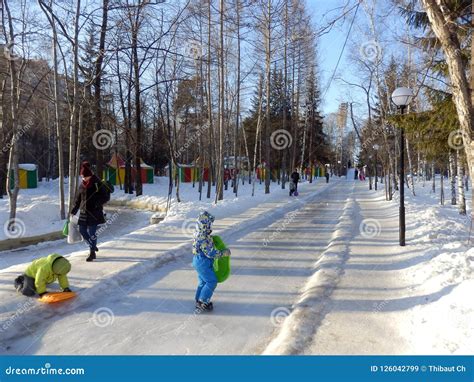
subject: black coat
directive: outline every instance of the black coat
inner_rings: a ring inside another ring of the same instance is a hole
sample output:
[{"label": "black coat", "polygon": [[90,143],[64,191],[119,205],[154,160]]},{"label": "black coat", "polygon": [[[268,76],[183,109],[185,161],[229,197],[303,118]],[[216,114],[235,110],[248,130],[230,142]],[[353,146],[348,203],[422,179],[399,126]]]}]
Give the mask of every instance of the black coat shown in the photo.
[{"label": "black coat", "polygon": [[291,174],[291,178],[293,182],[293,183],[297,184],[299,182],[300,178],[300,177],[299,173],[295,171]]},{"label": "black coat", "polygon": [[91,181],[91,185],[86,189],[82,183],[79,188],[74,207],[71,212],[75,215],[79,209],[80,212],[78,225],[95,225],[104,224],[105,220],[103,212],[103,205],[108,201],[108,195],[106,190],[99,178],[95,175],[93,175]]}]

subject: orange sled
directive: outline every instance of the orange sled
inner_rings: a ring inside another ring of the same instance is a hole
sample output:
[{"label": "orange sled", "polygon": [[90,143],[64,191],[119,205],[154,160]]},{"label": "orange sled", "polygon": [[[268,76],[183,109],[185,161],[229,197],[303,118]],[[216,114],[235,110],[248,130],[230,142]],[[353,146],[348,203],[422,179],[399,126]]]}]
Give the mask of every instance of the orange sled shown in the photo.
[{"label": "orange sled", "polygon": [[67,300],[72,298],[76,296],[76,292],[49,292],[42,296],[39,300],[40,302],[49,303],[55,303]]}]

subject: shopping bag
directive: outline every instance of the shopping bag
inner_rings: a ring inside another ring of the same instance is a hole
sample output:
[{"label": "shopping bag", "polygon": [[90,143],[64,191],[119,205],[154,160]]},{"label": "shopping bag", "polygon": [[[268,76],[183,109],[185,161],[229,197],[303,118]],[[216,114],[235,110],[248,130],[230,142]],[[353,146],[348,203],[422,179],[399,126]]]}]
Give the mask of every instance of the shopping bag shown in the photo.
[{"label": "shopping bag", "polygon": [[69,219],[67,219],[64,225],[62,232],[63,235],[67,237],[68,236],[69,228]]},{"label": "shopping bag", "polygon": [[72,244],[80,242],[83,240],[79,230],[79,226],[72,221],[70,221],[68,227],[68,233],[67,240],[68,244]]}]

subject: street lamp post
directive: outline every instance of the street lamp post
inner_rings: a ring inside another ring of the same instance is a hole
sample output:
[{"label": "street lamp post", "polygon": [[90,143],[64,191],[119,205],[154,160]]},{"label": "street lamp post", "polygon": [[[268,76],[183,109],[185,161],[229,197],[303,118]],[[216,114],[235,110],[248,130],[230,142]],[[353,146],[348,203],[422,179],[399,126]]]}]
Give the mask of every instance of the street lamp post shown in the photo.
[{"label": "street lamp post", "polygon": [[368,172],[367,170],[369,177],[369,190],[372,190],[372,178],[370,168],[370,163],[372,159],[372,157],[373,156],[369,155],[368,160],[369,158],[367,168]]},{"label": "street lamp post", "polygon": [[[400,194],[399,221],[399,246],[405,246],[405,232],[406,230],[405,221],[404,188],[404,155],[405,147],[404,149],[405,140],[404,127],[400,125]],[[406,108],[409,104],[413,98],[413,91],[409,88],[404,87],[396,88],[391,97],[393,103],[399,108],[402,115],[405,113]]]},{"label": "street lamp post", "polygon": [[378,180],[377,167],[377,154],[379,147],[380,146],[376,144],[372,146],[375,152],[374,159],[374,170],[375,180],[374,187],[376,191],[377,189]]}]

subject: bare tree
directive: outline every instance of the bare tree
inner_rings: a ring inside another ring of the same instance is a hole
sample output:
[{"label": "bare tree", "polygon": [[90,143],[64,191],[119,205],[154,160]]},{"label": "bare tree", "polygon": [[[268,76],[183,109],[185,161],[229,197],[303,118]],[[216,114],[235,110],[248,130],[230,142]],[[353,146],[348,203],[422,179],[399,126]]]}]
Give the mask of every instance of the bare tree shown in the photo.
[{"label": "bare tree", "polygon": [[59,85],[58,51],[58,36],[56,26],[56,22],[53,16],[53,5],[51,0],[47,7],[42,0],[37,0],[43,12],[47,18],[52,30],[53,76],[55,123],[57,139],[58,161],[59,194],[60,200],[60,213],[61,219],[66,219],[65,206],[64,179],[64,164],[63,141],[63,132],[60,123],[60,108]]},{"label": "bare tree", "polygon": [[[3,54],[9,57],[8,64],[10,83],[10,100],[11,114],[10,118],[11,128],[11,137],[9,155],[7,170],[7,190],[9,197],[9,221],[7,227],[9,231],[14,231],[18,229],[16,218],[17,201],[19,190],[19,175],[18,152],[17,132],[18,126],[18,120],[17,120],[19,104],[21,95],[20,82],[21,76],[25,63],[24,59],[20,57],[20,67],[17,67],[17,62],[14,49],[16,43],[15,38],[17,34],[14,29],[13,19],[8,0],[2,0],[2,25],[8,24],[8,30],[3,28],[5,40],[8,42],[9,51]],[[11,182],[10,174],[13,174],[13,185]]]}]

